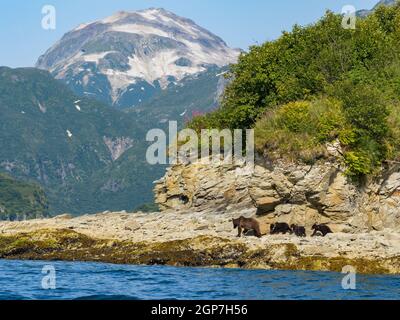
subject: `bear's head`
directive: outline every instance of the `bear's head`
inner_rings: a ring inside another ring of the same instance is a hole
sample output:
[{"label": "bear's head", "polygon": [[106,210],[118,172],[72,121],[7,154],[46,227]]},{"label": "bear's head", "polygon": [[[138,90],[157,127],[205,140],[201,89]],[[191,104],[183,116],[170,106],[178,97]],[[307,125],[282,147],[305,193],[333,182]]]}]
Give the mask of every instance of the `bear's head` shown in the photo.
[{"label": "bear's head", "polygon": [[232,219],[234,229],[238,228],[238,227],[240,224],[240,218],[236,219]]}]

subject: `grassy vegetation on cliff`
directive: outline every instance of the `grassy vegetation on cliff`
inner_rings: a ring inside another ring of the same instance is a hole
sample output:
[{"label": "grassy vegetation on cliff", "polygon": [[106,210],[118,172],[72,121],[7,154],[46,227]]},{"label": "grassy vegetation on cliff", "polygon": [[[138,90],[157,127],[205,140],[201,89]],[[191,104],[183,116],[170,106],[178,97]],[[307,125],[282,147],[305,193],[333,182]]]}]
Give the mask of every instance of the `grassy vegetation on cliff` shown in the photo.
[{"label": "grassy vegetation on cliff", "polygon": [[330,99],[320,99],[312,101],[301,101],[291,102],[273,111],[271,111],[264,117],[257,121],[255,128],[256,136],[256,146],[259,151],[263,151],[266,146],[272,152],[268,155],[272,158],[278,158],[285,157],[294,160],[301,160],[305,162],[310,162],[317,158],[324,156],[326,152],[325,143],[333,140],[345,129],[345,118],[341,111],[341,105],[338,100]]},{"label": "grassy vegetation on cliff", "polygon": [[256,127],[257,148],[276,154],[302,160],[313,161],[321,155],[321,148],[326,142],[339,140],[343,150],[343,161],[347,164],[349,176],[360,176],[373,173],[385,159],[398,159],[400,155],[400,144],[397,138],[400,88],[400,3],[392,7],[381,7],[365,19],[358,19],[355,30],[342,28],[342,16],[327,12],[325,16],[315,24],[303,27],[296,25],[291,32],[284,32],[280,38],[275,41],[252,47],[249,52],[241,56],[238,63],[232,67],[230,75],[232,82],[226,90],[222,107],[214,113],[195,118],[189,126],[198,130],[209,128],[229,128],[234,129]]}]

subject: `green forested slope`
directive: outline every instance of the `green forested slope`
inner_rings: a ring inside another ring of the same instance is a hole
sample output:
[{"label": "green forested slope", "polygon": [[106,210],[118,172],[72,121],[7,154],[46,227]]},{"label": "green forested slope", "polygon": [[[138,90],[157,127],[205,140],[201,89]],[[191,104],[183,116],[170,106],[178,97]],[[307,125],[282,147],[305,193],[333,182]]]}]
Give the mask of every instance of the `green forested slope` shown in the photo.
[{"label": "green forested slope", "polygon": [[0,220],[21,220],[26,219],[47,217],[49,214],[48,202],[43,190],[36,184],[18,181],[5,174],[0,174]]},{"label": "green forested slope", "polygon": [[[12,69],[2,67],[0,73],[0,170],[20,179],[35,180],[44,188],[49,198],[51,212],[56,213],[64,212],[81,213],[97,207],[105,207],[109,204],[107,198],[108,190],[98,188],[96,192],[102,195],[101,203],[91,203],[91,191],[87,186],[92,185],[92,177],[104,168],[114,165],[112,155],[103,138],[114,140],[121,137],[136,140],[134,118],[94,101],[77,97],[62,83],[53,79],[49,73],[32,68]],[[129,201],[132,207],[141,204],[134,196]],[[134,184],[125,187],[131,192],[141,190]],[[103,176],[101,186],[114,177]],[[122,206],[129,206],[126,199]]]},{"label": "green forested slope", "polygon": [[[224,70],[213,68],[203,74],[183,80],[179,85],[173,86],[144,106],[123,112],[93,100],[76,96],[61,82],[56,80],[47,72],[32,68],[13,69],[0,67],[0,172],[7,173],[18,179],[35,181],[43,187],[49,200],[50,212],[54,214],[67,212],[76,214],[100,212],[107,210],[132,210],[143,204],[151,204],[153,200],[153,182],[161,177],[165,171],[165,166],[150,166],[146,160],[146,150],[149,144],[146,140],[147,131],[154,128],[168,129],[168,121],[177,120],[181,127],[194,113],[212,110],[217,104],[215,89],[221,77],[217,75]],[[115,152],[121,145],[117,144],[119,138],[127,141],[130,147],[116,158],[105,142],[116,142]]]}]

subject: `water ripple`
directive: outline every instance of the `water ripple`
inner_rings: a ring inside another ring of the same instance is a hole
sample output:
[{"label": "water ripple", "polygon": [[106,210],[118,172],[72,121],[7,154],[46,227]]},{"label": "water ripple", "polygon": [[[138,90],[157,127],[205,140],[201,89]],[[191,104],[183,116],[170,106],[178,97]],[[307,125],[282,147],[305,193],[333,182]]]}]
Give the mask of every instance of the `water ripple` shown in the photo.
[{"label": "water ripple", "polygon": [[[337,273],[292,271],[275,271],[224,269],[180,268],[161,266],[140,266],[114,265],[98,263],[65,262],[17,261],[0,260],[0,300],[54,299],[59,300],[65,299],[88,300],[139,300],[143,299],[174,300],[188,299],[199,300],[207,299],[212,300],[226,299],[231,300],[276,300],[280,299],[289,300],[321,300],[382,299],[391,300],[400,298],[400,276],[357,276],[357,290],[347,291],[342,289],[341,284],[343,275]],[[44,290],[41,285],[43,277],[42,271],[43,265],[53,265],[56,270],[56,290]]]}]

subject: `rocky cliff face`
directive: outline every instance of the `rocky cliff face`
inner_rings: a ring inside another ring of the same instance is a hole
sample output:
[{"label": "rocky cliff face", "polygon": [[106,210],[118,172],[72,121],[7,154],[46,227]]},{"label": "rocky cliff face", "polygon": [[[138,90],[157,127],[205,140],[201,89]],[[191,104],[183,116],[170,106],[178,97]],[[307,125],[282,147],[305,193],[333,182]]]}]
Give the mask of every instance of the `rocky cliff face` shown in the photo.
[{"label": "rocky cliff face", "polygon": [[258,163],[253,174],[244,176],[237,173],[238,167],[231,165],[204,165],[199,162],[191,165],[177,165],[170,168],[164,178],[156,182],[155,191],[155,199],[162,210],[183,210],[206,211],[213,210],[217,212],[236,211],[243,209],[251,209],[249,214],[257,214],[263,223],[284,222],[305,225],[310,233],[313,223],[328,223],[335,232],[355,233],[375,230],[400,229],[400,173],[398,167],[382,172],[381,176],[362,185],[357,185],[347,179],[340,165],[333,161],[309,165],[277,163]]},{"label": "rocky cliff face", "polygon": [[104,137],[103,140],[104,142],[107,146],[111,154],[111,156],[113,160],[114,161],[118,160],[123,154],[133,146],[133,139],[124,137],[119,137],[115,139],[107,138],[109,137]]}]

